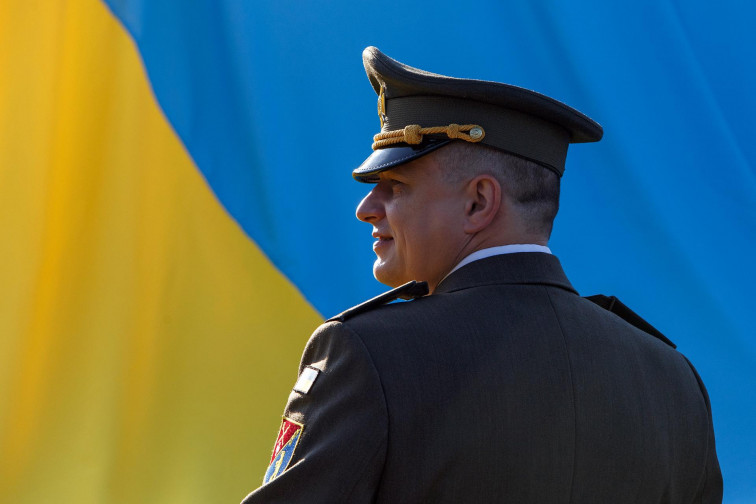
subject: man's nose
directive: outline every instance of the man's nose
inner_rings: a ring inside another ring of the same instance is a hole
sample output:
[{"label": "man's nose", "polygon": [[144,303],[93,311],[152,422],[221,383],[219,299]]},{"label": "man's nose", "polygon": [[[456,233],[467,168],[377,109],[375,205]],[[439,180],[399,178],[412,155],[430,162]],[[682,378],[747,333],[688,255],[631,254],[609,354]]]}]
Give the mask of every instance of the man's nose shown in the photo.
[{"label": "man's nose", "polygon": [[363,199],[358,206],[356,210],[356,217],[362,221],[372,223],[379,221],[385,216],[385,211],[382,199],[379,193],[377,184]]}]

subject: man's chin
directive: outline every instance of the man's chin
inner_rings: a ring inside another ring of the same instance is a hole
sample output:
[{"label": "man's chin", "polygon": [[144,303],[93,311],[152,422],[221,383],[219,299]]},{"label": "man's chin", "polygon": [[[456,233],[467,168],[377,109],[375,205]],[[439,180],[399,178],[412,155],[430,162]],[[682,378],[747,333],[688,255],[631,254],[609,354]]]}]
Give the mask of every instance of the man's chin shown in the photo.
[{"label": "man's chin", "polygon": [[399,287],[410,280],[404,280],[403,276],[394,271],[384,262],[378,257],[373,266],[373,274],[377,281],[392,288]]}]

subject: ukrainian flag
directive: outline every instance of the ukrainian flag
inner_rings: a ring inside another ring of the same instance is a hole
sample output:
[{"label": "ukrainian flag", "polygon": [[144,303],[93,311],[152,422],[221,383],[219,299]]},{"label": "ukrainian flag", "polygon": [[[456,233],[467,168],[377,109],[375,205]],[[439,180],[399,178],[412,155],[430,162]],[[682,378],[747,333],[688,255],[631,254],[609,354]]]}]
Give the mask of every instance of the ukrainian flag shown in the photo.
[{"label": "ukrainian flag", "polygon": [[284,401],[296,375],[298,356],[307,337],[322,318],[247,236],[215,196],[156,99],[136,45],[105,3],[98,0],[56,1],[26,0],[0,3],[0,230],[0,286],[0,501],[19,503],[62,502],[78,503],[237,502],[262,479]]}]

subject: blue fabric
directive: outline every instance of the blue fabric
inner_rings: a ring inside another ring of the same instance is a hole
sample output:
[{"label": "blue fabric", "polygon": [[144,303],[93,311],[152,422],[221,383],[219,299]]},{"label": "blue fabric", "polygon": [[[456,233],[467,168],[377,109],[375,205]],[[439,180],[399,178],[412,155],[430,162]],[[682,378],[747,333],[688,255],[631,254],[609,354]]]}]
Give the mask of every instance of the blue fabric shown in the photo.
[{"label": "blue fabric", "polygon": [[595,0],[572,2],[497,1],[414,3],[397,5],[339,1],[329,2],[209,0],[187,3],[174,0],[106,0],[138,43],[159,104],[222,204],[245,231],[321,313],[328,317],[384,289],[371,276],[372,253],[370,227],[355,220],[352,212],[368,187],[354,182],[349,174],[370,152],[371,136],[379,130],[374,94],[361,68],[360,51],[372,44],[403,62],[443,74],[503,81],[538,90],[574,106],[603,124],[606,136],[599,144],[571,146],[563,183],[563,202],[551,246],[581,294],[613,293],[671,338],[698,368],[711,393],[727,503],[756,501],[756,433],[756,345],[750,289],[756,282],[752,257],[756,242],[756,98],[756,33],[752,28],[756,5],[748,2],[656,1],[617,3]]}]

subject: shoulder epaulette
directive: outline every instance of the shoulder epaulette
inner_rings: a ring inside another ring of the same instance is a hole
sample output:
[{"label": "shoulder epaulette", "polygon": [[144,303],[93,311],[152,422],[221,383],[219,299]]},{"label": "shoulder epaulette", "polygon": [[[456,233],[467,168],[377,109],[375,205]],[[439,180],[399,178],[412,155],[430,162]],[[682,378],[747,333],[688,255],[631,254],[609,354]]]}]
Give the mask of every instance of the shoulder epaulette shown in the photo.
[{"label": "shoulder epaulette", "polygon": [[650,324],[617,299],[615,296],[596,295],[584,297],[601,307],[615,314],[633,326],[653,336],[667,344],[673,348],[677,348],[675,344]]},{"label": "shoulder epaulette", "polygon": [[422,297],[428,294],[429,290],[427,282],[412,281],[377,296],[351,308],[333,317],[329,318],[326,322],[331,321],[339,321],[343,322],[347,319],[356,315],[370,310],[398,299],[410,300]]}]

